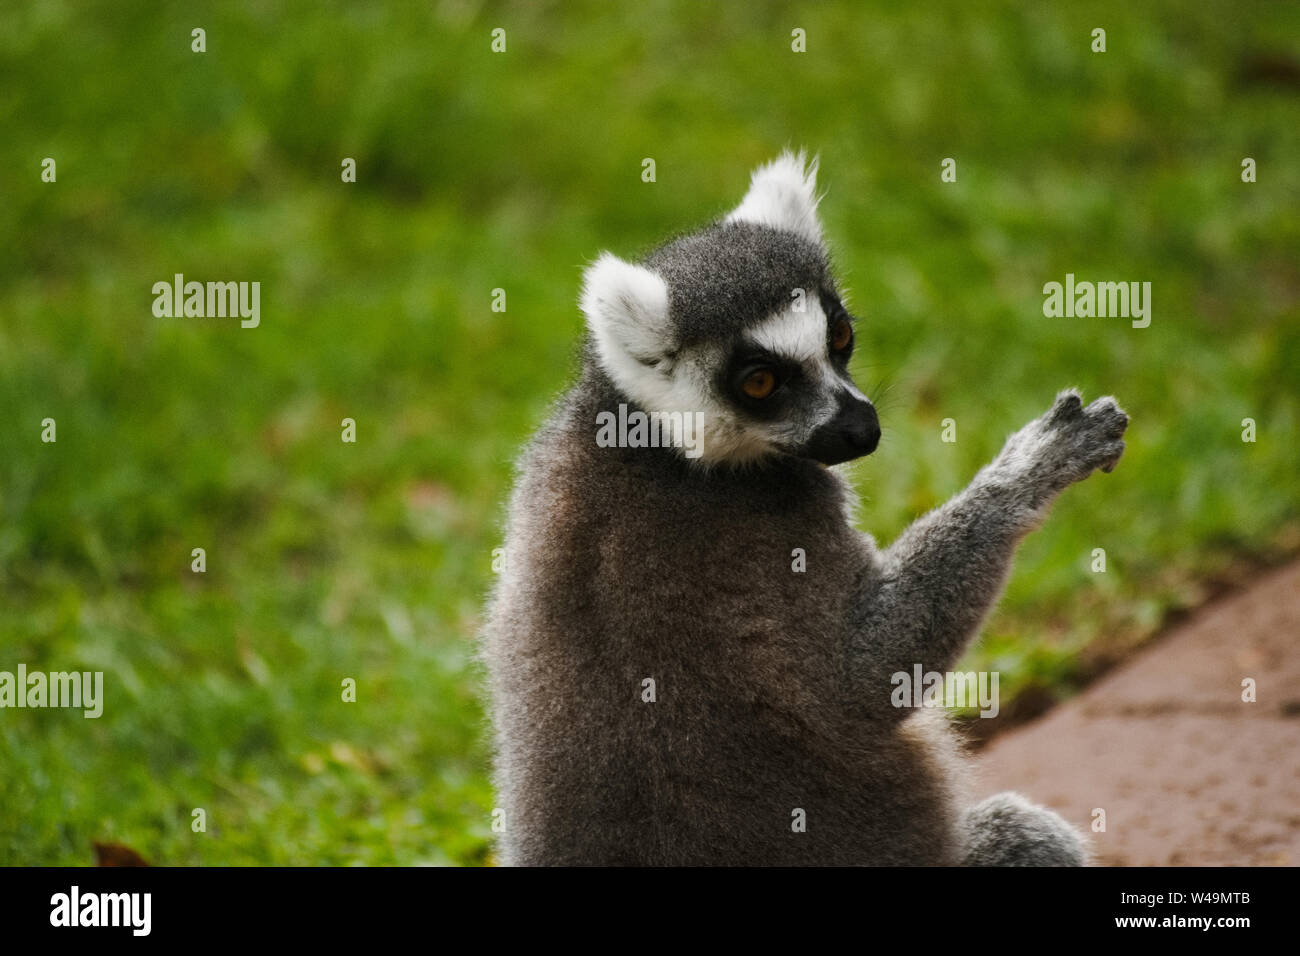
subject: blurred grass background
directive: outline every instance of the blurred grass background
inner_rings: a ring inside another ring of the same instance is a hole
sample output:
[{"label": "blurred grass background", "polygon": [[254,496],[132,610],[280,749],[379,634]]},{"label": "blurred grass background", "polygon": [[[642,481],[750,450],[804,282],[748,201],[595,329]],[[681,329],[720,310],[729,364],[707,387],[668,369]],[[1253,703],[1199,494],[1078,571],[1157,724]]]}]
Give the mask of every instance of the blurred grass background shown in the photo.
[{"label": "blurred grass background", "polygon": [[[515,452],[573,370],[580,268],[603,247],[630,256],[737,203],[752,168],[788,144],[821,153],[825,224],[862,325],[855,373],[881,401],[885,442],[852,472],[864,498],[861,523],[883,541],[961,487],[1007,436],[1067,385],[1118,396],[1134,419],[1122,467],[1072,490],[1022,551],[1007,595],[970,662],[1002,671],[1002,692],[1065,694],[1094,661],[1143,638],[1237,567],[1299,550],[1300,132],[1297,5],[1277,3],[970,3],[927,14],[913,4],[333,2],[11,2],[0,8],[0,653],[0,669],[105,670],[105,715],[89,721],[72,711],[0,710],[0,864],[87,863],[92,839],[122,840],[159,863],[475,863],[489,860],[491,791],[472,647]],[[1151,281],[1155,312],[1147,330],[1118,319],[1044,319],[1041,286],[1070,271],[1080,279]],[[151,286],[180,272],[189,279],[261,281],[262,326],[244,331],[234,319],[155,319]],[[1258,183],[1240,182],[1242,157],[1258,160]],[[189,571],[193,547],[207,548],[207,574]],[[957,159],[958,182],[939,182],[942,158]],[[342,158],[357,159],[358,183],[340,182]],[[507,29],[507,53],[489,52],[493,27]],[[339,441],[343,417],[357,420],[357,444]],[[1108,52],[1090,52],[1092,28],[1107,29]],[[39,441],[43,418],[57,419],[57,444]],[[39,181],[45,156],[57,159],[57,184]],[[207,30],[207,53],[190,52],[192,28]],[[342,678],[357,679],[357,703],[340,701]],[[807,54],[790,52],[793,28],[807,30]],[[1242,418],[1258,421],[1258,442],[1241,442]],[[959,423],[955,445],[938,440],[946,417]],[[642,158],[657,160],[657,183],[640,181]],[[194,807],[206,809],[208,833],[190,832]],[[1088,570],[1096,547],[1107,549],[1107,573]],[[496,287],[507,289],[507,312],[489,310]]]}]

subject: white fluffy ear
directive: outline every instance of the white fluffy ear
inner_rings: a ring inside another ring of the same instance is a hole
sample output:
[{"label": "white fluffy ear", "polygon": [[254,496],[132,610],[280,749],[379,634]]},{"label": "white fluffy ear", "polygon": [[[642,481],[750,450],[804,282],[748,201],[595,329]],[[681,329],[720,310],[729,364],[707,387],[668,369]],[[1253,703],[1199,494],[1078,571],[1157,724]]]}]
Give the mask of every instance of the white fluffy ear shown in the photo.
[{"label": "white fluffy ear", "polygon": [[669,320],[669,295],[667,285],[659,275],[641,266],[627,262],[606,251],[584,273],[581,304],[602,365],[618,384],[627,388],[631,381],[643,376],[674,350]]},{"label": "white fluffy ear", "polygon": [[752,175],[750,188],[740,205],[727,217],[725,221],[747,221],[794,232],[818,244],[822,241],[821,226],[816,212],[819,199],[816,195],[817,158],[807,163],[803,151],[795,154],[787,150],[773,161],[758,168]]}]

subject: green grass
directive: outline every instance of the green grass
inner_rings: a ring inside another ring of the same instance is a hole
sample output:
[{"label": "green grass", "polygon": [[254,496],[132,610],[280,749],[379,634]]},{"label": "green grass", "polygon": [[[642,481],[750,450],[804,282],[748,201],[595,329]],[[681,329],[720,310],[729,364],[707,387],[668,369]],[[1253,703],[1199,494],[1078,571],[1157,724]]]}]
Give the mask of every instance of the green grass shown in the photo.
[{"label": "green grass", "polygon": [[[724,211],[741,197],[749,169],[789,144],[821,153],[825,224],[862,325],[856,374],[881,400],[885,438],[878,453],[855,467],[865,527],[884,540],[960,488],[1011,432],[1067,385],[1118,396],[1134,420],[1122,467],[1072,490],[1022,551],[1007,595],[972,662],[1001,669],[1003,693],[1034,683],[1068,690],[1082,653],[1147,634],[1233,563],[1300,548],[1300,273],[1300,97],[1294,79],[1251,80],[1258,56],[1295,57],[1300,14],[1288,4],[973,4],[928,17],[912,5],[691,3],[419,4],[294,3],[151,5],[104,2],[7,4],[0,12],[0,595],[0,669],[103,669],[107,700],[99,721],[68,711],[0,710],[0,864],[88,863],[92,839],[120,840],[163,863],[476,863],[489,859],[491,794],[473,644],[515,451],[569,376],[581,323],[575,305],[580,267],[604,247],[628,256]],[[1044,319],[1041,286],[1065,276],[1153,282],[1154,320],[1146,330],[1115,319]],[[262,282],[262,323],[153,317],[151,287],[174,275]],[[1242,156],[1258,160],[1259,183],[1239,181]],[[1092,27],[1108,29],[1108,53],[1089,52]],[[508,53],[491,54],[488,32],[507,28]],[[342,157],[357,158],[359,182],[340,182]],[[790,53],[792,27],[808,31],[808,53]],[[957,158],[958,182],[941,184],[939,162]],[[207,574],[189,571],[193,547],[207,548]],[[190,53],[192,27],[207,29],[207,53]],[[58,183],[39,181],[43,157],[57,159]],[[1107,549],[1108,573],[1088,571],[1095,547]],[[358,443],[340,442],[342,418],[357,420]],[[1257,443],[1239,440],[1244,416],[1258,421]],[[957,420],[958,442],[940,442],[940,421]],[[642,158],[656,159],[658,182],[640,182]],[[45,417],[57,419],[57,443],[39,441]],[[495,287],[507,289],[508,312],[489,310]],[[340,700],[344,677],[358,681],[357,703]],[[189,828],[197,807],[207,811],[207,833]]]}]

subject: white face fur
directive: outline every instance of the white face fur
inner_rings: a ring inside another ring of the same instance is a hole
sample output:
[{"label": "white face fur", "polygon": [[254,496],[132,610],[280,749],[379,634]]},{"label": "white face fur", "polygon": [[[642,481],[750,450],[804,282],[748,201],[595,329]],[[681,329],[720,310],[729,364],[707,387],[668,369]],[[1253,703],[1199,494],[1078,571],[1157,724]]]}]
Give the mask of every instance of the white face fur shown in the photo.
[{"label": "white face fur", "polygon": [[[851,344],[836,351],[833,330],[849,320],[836,298],[826,299],[820,289],[790,290],[788,302],[728,336],[683,339],[671,315],[669,286],[662,276],[643,265],[629,263],[606,251],[585,271],[581,304],[600,365],[616,387],[647,412],[703,412],[700,463],[751,462],[773,454],[800,454],[819,430],[842,418],[846,401],[869,405],[847,376],[846,363]],[[749,192],[724,222],[749,223],[791,233],[821,249],[822,239],[815,190],[816,162],[806,166],[803,155],[786,153],[754,172]],[[747,352],[763,355],[799,383],[767,407],[733,391],[728,369]],[[834,314],[827,316],[827,301]]]}]

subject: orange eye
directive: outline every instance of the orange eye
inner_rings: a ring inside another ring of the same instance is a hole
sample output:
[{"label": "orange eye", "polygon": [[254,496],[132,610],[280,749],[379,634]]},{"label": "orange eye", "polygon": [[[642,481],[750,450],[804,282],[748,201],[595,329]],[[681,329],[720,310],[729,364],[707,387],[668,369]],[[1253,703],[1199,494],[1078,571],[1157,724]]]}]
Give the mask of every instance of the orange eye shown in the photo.
[{"label": "orange eye", "polygon": [[772,393],[776,385],[776,376],[769,370],[763,369],[752,371],[743,381],[741,387],[743,392],[752,399],[764,399]]},{"label": "orange eye", "polygon": [[834,351],[843,351],[851,343],[853,336],[853,331],[851,323],[845,319],[841,319],[835,323],[832,329],[831,346]]}]

